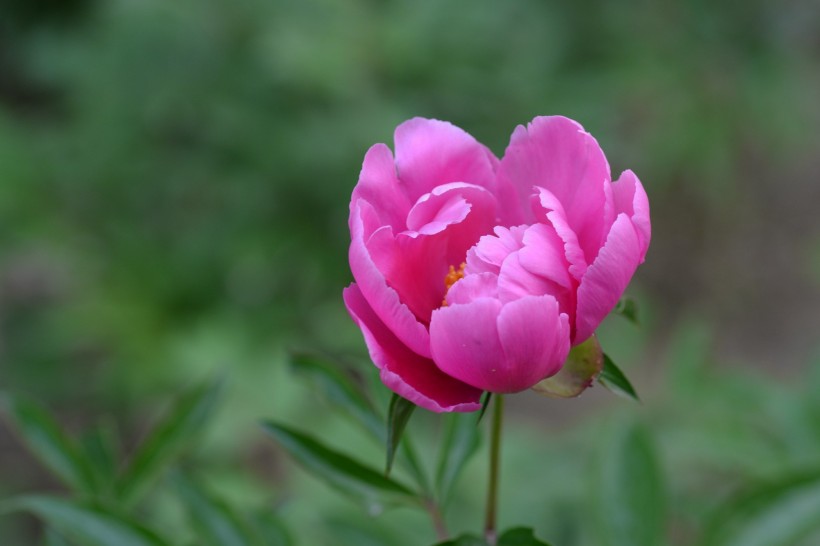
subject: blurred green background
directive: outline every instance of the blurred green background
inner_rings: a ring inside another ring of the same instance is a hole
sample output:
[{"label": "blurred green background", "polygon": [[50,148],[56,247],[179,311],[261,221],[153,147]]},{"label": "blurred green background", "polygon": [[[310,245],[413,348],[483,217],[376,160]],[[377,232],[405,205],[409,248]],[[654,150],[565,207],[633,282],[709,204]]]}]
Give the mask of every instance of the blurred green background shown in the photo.
[{"label": "blurred green background", "polygon": [[[641,328],[611,317],[600,331],[602,343],[637,385],[644,404],[631,404],[594,389],[577,400],[557,402],[525,393],[510,400],[501,524],[528,524],[559,546],[598,544],[585,519],[596,496],[592,469],[607,452],[608,433],[624,422],[639,422],[650,431],[668,491],[666,533],[668,544],[694,544],[708,511],[742,485],[804,470],[820,461],[820,72],[820,6],[811,0],[729,2],[472,0],[176,0],[3,0],[0,4],[0,390],[31,395],[54,411],[61,423],[77,434],[101,420],[120,431],[123,459],[179,390],[216,375],[226,378],[226,396],[191,462],[213,487],[242,509],[275,508],[301,544],[416,545],[434,540],[423,517],[400,510],[373,519],[292,465],[256,425],[263,416],[308,426],[334,444],[380,465],[380,447],[365,443],[284,364],[289,346],[319,348],[338,354],[365,355],[364,346],[340,299],[347,282],[347,206],[365,151],[374,142],[392,143],[392,128],[415,115],[450,120],[502,155],[514,126],[541,114],[563,114],[580,121],[600,142],[616,174],[629,167],[643,180],[652,204],[653,244],[629,291],[641,303]],[[0,495],[59,490],[6,425],[0,424]],[[455,531],[478,527],[485,467],[481,457],[470,465],[451,514]],[[2,545],[37,544],[42,528],[33,518],[15,515],[0,518]],[[160,528],[176,529],[173,502],[161,496],[144,515]],[[411,432],[435,444],[437,421],[426,415],[410,425]]]}]

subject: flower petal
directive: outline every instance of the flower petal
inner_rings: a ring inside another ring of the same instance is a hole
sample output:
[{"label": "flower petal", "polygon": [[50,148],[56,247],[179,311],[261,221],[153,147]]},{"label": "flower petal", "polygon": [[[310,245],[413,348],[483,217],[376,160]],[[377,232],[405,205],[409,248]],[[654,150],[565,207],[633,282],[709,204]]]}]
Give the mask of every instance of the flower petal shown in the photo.
[{"label": "flower petal", "polygon": [[478,298],[498,298],[498,276],[492,273],[485,272],[481,273],[468,275],[454,284],[446,294],[446,300],[448,305],[469,303]]},{"label": "flower petal", "polygon": [[494,162],[490,151],[460,128],[446,122],[421,118],[414,118],[399,125],[394,133],[396,164],[399,178],[410,201],[414,202],[421,196],[432,191],[435,187],[452,182],[463,182],[478,185],[493,191],[495,184]]},{"label": "flower petal", "polygon": [[630,169],[623,172],[618,180],[612,184],[613,196],[616,214],[625,213],[629,215],[637,231],[641,246],[641,263],[647,251],[651,238],[651,228],[648,198],[644,189],[638,178]]},{"label": "flower petal", "polygon": [[355,283],[344,290],[343,296],[350,315],[362,331],[372,360],[381,371],[381,379],[388,388],[415,404],[435,412],[450,412],[455,411],[466,412],[480,410],[480,399],[482,392],[442,373],[431,360],[423,357],[408,349],[387,327],[373,311]]},{"label": "flower petal", "polygon": [[499,273],[502,264],[509,254],[521,248],[523,244],[523,237],[527,226],[517,226],[509,228],[498,226],[493,229],[495,235],[485,235],[480,238],[477,244],[468,251],[467,255],[465,272],[469,274],[482,272]]},{"label": "flower petal", "polygon": [[[349,251],[349,260],[352,273],[363,295],[378,316],[395,334],[399,339],[414,351],[423,356],[430,357],[429,333],[407,306],[400,299],[396,291],[388,285],[384,275],[376,265],[364,239],[366,231],[376,221],[373,217],[372,207],[361,199],[355,203],[351,215],[351,245]],[[382,233],[390,230],[390,226],[384,226],[375,231]]]},{"label": "flower petal", "polygon": [[410,207],[410,202],[401,187],[397,177],[393,156],[389,148],[384,144],[376,144],[370,148],[365,156],[357,185],[354,189],[351,200],[351,207],[361,198],[371,204],[378,215],[380,225],[389,225],[397,232],[405,229],[405,219]]},{"label": "flower petal", "polygon": [[642,249],[638,234],[631,220],[626,213],[620,213],[616,219],[603,246],[594,262],[587,270],[579,286],[576,319],[576,329],[573,345],[579,344],[588,338],[617,303],[642,259]]},{"label": "flower petal", "polygon": [[496,388],[504,385],[504,354],[498,334],[497,325],[497,318],[502,306],[498,300],[490,298],[479,298],[467,304],[456,304],[440,308],[433,312],[430,325],[431,349],[435,363],[444,373],[477,388],[497,392],[507,392]]},{"label": "flower petal", "polygon": [[550,191],[563,206],[568,224],[576,236],[588,264],[593,261],[603,241],[606,227],[604,223],[607,198],[603,184],[611,181],[609,165],[596,140],[584,130],[580,124],[562,116],[536,117],[526,128],[520,126],[516,128],[498,170],[499,183],[509,183],[517,189],[522,208],[526,208],[527,201],[533,193],[532,186],[540,186]]},{"label": "flower petal", "polygon": [[569,265],[569,272],[576,280],[580,281],[588,265],[583,250],[580,245],[576,234],[570,226],[563,207],[555,195],[545,188],[538,187],[531,199],[532,207],[537,220],[551,225],[564,244],[564,254]]},{"label": "flower petal", "polygon": [[505,379],[504,392],[517,392],[531,387],[540,381],[558,372],[566,359],[570,348],[570,332],[568,316],[560,312],[558,302],[550,295],[528,296],[504,305],[498,317],[498,333],[505,355],[505,360],[502,375]]}]

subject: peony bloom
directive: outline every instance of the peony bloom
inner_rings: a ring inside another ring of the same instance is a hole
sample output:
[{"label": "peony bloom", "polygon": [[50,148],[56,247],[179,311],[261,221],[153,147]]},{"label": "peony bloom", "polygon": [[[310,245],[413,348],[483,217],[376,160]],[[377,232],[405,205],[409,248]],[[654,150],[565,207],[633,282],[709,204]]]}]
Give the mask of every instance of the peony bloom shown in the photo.
[{"label": "peony bloom", "polygon": [[367,153],[350,204],[350,264],[355,282],[343,291],[347,309],[362,331],[371,356],[386,386],[405,398],[434,412],[478,410],[482,392],[510,393],[525,390],[560,371],[571,347],[586,341],[618,301],[636,269],[643,260],[651,238],[647,195],[635,174],[627,170],[613,183],[606,158],[594,138],[573,120],[557,117],[536,117],[527,127],[517,126],[502,160],[464,131],[443,121],[414,118],[400,125],[394,134],[395,156],[385,144],[375,144]]}]

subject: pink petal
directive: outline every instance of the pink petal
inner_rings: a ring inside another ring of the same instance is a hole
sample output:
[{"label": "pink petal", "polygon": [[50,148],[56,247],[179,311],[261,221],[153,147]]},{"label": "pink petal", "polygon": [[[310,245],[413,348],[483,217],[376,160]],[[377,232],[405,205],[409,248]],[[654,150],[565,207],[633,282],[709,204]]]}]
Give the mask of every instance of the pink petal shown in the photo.
[{"label": "pink petal", "polygon": [[531,198],[532,206],[536,220],[550,224],[564,244],[564,254],[569,265],[569,273],[578,281],[582,278],[587,267],[588,262],[580,245],[576,234],[571,227],[561,203],[550,191],[541,187],[536,188],[537,193]]},{"label": "pink petal", "polygon": [[499,183],[508,182],[516,188],[522,208],[526,208],[527,202],[533,192],[533,186],[543,187],[551,192],[563,206],[570,229],[576,234],[587,263],[592,263],[603,241],[606,227],[604,223],[605,218],[606,196],[603,184],[610,181],[610,171],[607,161],[597,142],[576,122],[560,116],[536,117],[526,128],[520,126],[516,128],[498,170]]},{"label": "pink petal", "polygon": [[495,199],[489,192],[480,187],[461,183],[453,183],[436,188],[432,193],[422,197],[410,213],[407,222],[423,231],[405,231],[394,236],[388,225],[376,230],[367,242],[367,248],[377,267],[383,274],[389,286],[397,292],[401,300],[422,323],[428,323],[433,310],[441,306],[445,293],[445,278],[450,266],[458,267],[464,260],[468,249],[476,243],[481,235],[491,230],[495,219]]},{"label": "pink petal", "polygon": [[562,288],[553,282],[545,278],[530,272],[522,266],[519,253],[515,252],[509,255],[502,265],[498,280],[498,292],[500,300],[505,303],[524,297],[532,295],[556,294]]},{"label": "pink petal", "polygon": [[411,205],[399,183],[396,172],[393,156],[389,148],[383,144],[376,144],[370,148],[365,156],[358,183],[354,189],[351,200],[351,208],[359,199],[363,199],[371,204],[378,215],[380,225],[390,225],[396,232],[405,229],[405,219]]},{"label": "pink petal", "polygon": [[498,333],[505,355],[505,362],[502,375],[505,379],[502,392],[517,392],[531,387],[543,379],[558,372],[566,359],[570,348],[570,331],[568,317],[559,311],[558,302],[550,296],[528,296],[506,304],[502,309],[498,319]]},{"label": "pink petal", "polygon": [[[422,356],[430,357],[429,334],[424,325],[420,323],[408,307],[400,299],[395,290],[388,285],[383,274],[376,265],[364,241],[366,226],[373,223],[371,207],[364,200],[359,200],[354,206],[351,216],[351,244],[349,252],[349,259],[351,270],[361,292],[382,322],[386,324],[403,343]],[[382,230],[390,231],[390,226],[383,226]]]},{"label": "pink petal", "polygon": [[576,319],[576,330],[572,345],[578,345],[588,338],[617,303],[635,271],[642,258],[642,250],[638,234],[627,214],[621,213],[616,219],[607,238],[596,259],[586,272],[579,286]]},{"label": "pink petal", "polygon": [[572,280],[568,270],[569,264],[565,255],[564,244],[551,224],[534,224],[526,230],[523,239],[523,247],[519,252],[519,258],[522,266],[531,273],[536,274],[566,288],[572,288]]},{"label": "pink petal", "polygon": [[498,334],[496,321],[502,305],[498,300],[488,298],[479,298],[468,304],[456,304],[441,308],[433,312],[430,325],[431,349],[435,363],[443,372],[451,376],[477,388],[499,392],[498,385],[504,385],[504,354]]},{"label": "pink petal", "polygon": [[372,360],[381,371],[381,379],[388,388],[415,404],[435,412],[474,411],[481,408],[480,397],[482,392],[450,377],[441,372],[432,361],[417,354],[404,345],[377,316],[355,283],[344,290],[343,296],[350,315],[362,331]]},{"label": "pink petal", "polygon": [[498,276],[492,273],[479,273],[469,275],[458,281],[450,288],[446,295],[448,305],[469,303],[478,298],[498,298]]},{"label": "pink petal", "polygon": [[414,202],[421,196],[432,191],[435,187],[452,182],[463,182],[484,187],[493,192],[495,185],[494,165],[489,150],[464,131],[447,122],[418,118],[414,118],[401,124],[394,133],[396,164],[399,178],[410,201]]},{"label": "pink petal", "polygon": [[630,169],[623,172],[618,180],[612,184],[615,213],[625,213],[630,216],[638,234],[641,246],[641,263],[647,251],[651,238],[651,228],[648,198],[644,189],[637,177]]},{"label": "pink petal", "polygon": [[493,229],[495,235],[486,235],[481,237],[476,245],[468,251],[465,272],[469,274],[483,272],[499,273],[502,264],[509,254],[521,248],[525,231],[528,226],[517,226],[510,228],[498,226]]}]

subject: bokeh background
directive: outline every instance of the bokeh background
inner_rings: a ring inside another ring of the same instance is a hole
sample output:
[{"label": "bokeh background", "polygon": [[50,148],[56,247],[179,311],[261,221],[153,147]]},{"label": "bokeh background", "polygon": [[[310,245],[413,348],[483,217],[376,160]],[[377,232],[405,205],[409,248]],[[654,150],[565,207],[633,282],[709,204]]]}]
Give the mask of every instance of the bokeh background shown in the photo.
[{"label": "bokeh background", "polygon": [[[301,544],[416,545],[434,540],[422,517],[399,509],[374,519],[293,465],[256,426],[262,416],[305,425],[335,444],[379,464],[379,447],[364,443],[285,363],[289,347],[319,348],[335,354],[366,355],[361,336],[348,318],[339,295],[351,278],[347,265],[347,205],[366,149],[375,142],[391,143],[394,126],[415,115],[451,120],[502,155],[514,126],[544,113],[575,118],[600,141],[616,174],[629,167],[643,180],[652,204],[653,243],[628,292],[640,302],[641,327],[612,316],[599,332],[603,345],[636,384],[644,403],[637,406],[595,389],[576,400],[558,402],[527,394],[510,398],[501,523],[534,525],[541,535],[562,546],[597,544],[585,520],[591,501],[590,470],[606,452],[608,432],[624,421],[640,421],[651,433],[668,490],[666,533],[670,544],[693,544],[706,512],[743,484],[801,469],[820,460],[820,75],[820,6],[813,0],[722,2],[635,1],[349,0],[3,0],[0,4],[0,389],[40,399],[74,434],[104,420],[123,438],[122,459],[180,390],[212,376],[226,378],[226,396],[189,464],[238,507],[275,509]],[[0,423],[0,497],[32,491],[60,491],[7,426]],[[472,462],[451,514],[456,531],[477,526],[485,463]],[[42,528],[32,517],[0,516],[2,545],[37,544]],[[144,518],[160,528],[174,529],[174,502],[160,492]],[[410,431],[435,444],[436,420],[423,415]]]}]

